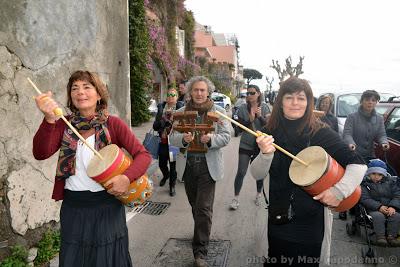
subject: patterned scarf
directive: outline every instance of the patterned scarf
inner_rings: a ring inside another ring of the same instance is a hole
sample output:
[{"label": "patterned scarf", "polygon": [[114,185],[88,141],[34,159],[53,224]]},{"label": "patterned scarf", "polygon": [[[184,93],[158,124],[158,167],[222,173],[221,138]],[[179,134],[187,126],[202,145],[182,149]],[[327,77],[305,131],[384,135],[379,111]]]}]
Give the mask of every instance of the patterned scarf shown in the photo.
[{"label": "patterned scarf", "polygon": [[[93,128],[95,129],[95,149],[99,150],[107,145],[111,144],[111,138],[106,124],[108,117],[108,112],[105,110],[100,110],[93,117],[87,118],[80,116],[79,112],[73,113],[69,119],[71,123],[78,131],[83,130],[89,130]],[[72,131],[72,130],[66,127],[61,144],[57,166],[56,173],[56,179],[66,179],[71,176],[75,174],[76,154],[77,146],[79,139]]]}]

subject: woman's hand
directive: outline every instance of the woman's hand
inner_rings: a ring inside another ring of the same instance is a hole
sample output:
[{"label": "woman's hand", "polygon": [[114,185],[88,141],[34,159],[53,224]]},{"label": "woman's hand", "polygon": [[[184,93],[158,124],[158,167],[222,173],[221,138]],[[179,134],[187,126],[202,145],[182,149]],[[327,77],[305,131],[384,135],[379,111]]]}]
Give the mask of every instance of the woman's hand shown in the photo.
[{"label": "woman's hand", "polygon": [[55,123],[57,119],[57,117],[54,112],[55,109],[59,108],[58,104],[56,102],[52,97],[52,94],[49,90],[47,93],[41,94],[35,97],[35,101],[37,106],[42,113],[44,114],[45,118],[45,120],[49,123]]},{"label": "woman's hand", "polygon": [[130,182],[129,178],[125,175],[117,175],[108,180],[104,185],[104,186],[107,190],[107,192],[115,196],[121,196],[127,193],[130,183]]},{"label": "woman's hand", "polygon": [[269,154],[275,152],[276,148],[272,145],[274,141],[274,138],[271,136],[267,136],[262,133],[263,132],[257,131],[257,135],[258,133],[259,135],[256,140],[261,152],[264,154]]},{"label": "woman's hand", "polygon": [[257,117],[261,117],[262,113],[261,111],[261,107],[257,107],[256,112],[255,110],[255,115],[256,113]]},{"label": "woman's hand", "polygon": [[394,208],[390,207],[388,207],[387,210],[387,216],[391,216],[395,214],[396,212],[396,210]]},{"label": "woman's hand", "polygon": [[379,208],[379,212],[380,212],[385,215],[388,215],[388,207],[383,205]]},{"label": "woman's hand", "polygon": [[328,208],[333,208],[338,207],[341,201],[338,199],[336,197],[331,191],[332,190],[328,189],[313,197],[314,200],[318,200],[319,201],[326,206],[330,207]]}]

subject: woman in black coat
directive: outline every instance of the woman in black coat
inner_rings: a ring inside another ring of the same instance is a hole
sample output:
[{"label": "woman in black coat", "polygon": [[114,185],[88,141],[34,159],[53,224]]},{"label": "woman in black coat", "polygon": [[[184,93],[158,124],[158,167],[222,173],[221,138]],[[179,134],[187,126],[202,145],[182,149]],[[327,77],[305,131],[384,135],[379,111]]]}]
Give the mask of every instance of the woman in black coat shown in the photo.
[{"label": "woman in black coat", "polygon": [[[166,101],[162,103],[158,104],[158,111],[155,120],[153,124],[153,129],[159,133],[160,138],[159,151],[158,150],[159,158],[159,167],[163,175],[163,177],[160,182],[160,186],[164,186],[167,180],[169,179],[170,192],[169,190],[170,196],[175,196],[175,185],[177,177],[176,168],[176,162],[170,160],[169,153],[169,147],[168,136],[171,130],[172,124],[172,115],[175,111],[183,106],[183,102],[177,101],[178,97],[178,91],[174,88],[170,88],[167,93]],[[167,167],[169,162],[169,168]]]}]

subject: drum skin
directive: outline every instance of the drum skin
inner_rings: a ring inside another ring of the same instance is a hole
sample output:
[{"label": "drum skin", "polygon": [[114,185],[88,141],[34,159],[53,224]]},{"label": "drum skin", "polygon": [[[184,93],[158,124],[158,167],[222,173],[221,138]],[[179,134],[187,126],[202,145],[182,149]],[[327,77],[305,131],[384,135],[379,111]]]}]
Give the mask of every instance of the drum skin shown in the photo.
[{"label": "drum skin", "polygon": [[[313,196],[317,195],[335,185],[344,176],[344,168],[324,150],[321,147],[311,146],[299,152],[297,156],[310,165],[306,166],[294,160],[292,162],[289,171],[289,175],[292,181],[303,188],[308,193]],[[340,212],[348,210],[357,204],[361,196],[361,189],[359,185],[351,195],[341,201],[338,207],[334,208],[334,211]],[[305,173],[307,177],[303,177]]]},{"label": "drum skin", "polygon": [[[125,171],[130,165],[132,161],[118,146],[111,144],[98,151],[103,156],[103,160],[97,157],[92,158],[87,169],[87,175],[103,186],[107,181],[113,177],[124,173]],[[146,174],[133,181],[129,186],[127,194],[117,197],[122,203],[130,207],[138,206],[152,196],[153,184]],[[105,188],[110,190],[110,187]]]}]

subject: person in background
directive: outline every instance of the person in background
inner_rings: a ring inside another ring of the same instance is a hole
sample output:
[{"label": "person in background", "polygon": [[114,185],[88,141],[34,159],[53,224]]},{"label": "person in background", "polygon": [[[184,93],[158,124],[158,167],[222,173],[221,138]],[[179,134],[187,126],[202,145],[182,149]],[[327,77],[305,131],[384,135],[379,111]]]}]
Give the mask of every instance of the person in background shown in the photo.
[{"label": "person in background", "polygon": [[[295,77],[291,77],[282,82],[268,122],[266,132],[269,136],[261,135],[255,139],[261,151],[251,164],[251,173],[256,180],[265,180],[264,184],[269,204],[267,214],[268,249],[265,253],[271,258],[277,260],[275,265],[267,263],[263,266],[288,266],[287,259],[293,259],[291,266],[318,266],[319,262],[324,263],[329,263],[333,216],[330,209],[337,207],[342,200],[352,194],[356,188],[360,184],[367,169],[361,157],[353,152],[349,148],[334,131],[315,117],[312,89],[306,80]],[[338,183],[314,197],[292,182],[289,176],[289,169],[292,159],[280,151],[276,151],[272,143],[280,146],[295,155],[309,146],[320,146],[345,169],[345,173]],[[315,259],[312,263],[303,261],[304,258]]]},{"label": "person in background", "polygon": [[[206,134],[191,132],[181,133],[173,131],[169,138],[172,145],[182,148],[188,148],[195,138],[207,148],[207,152],[196,152],[186,150],[186,156],[178,159],[177,164],[183,165],[183,174],[178,172],[178,176],[183,175],[185,190],[189,203],[192,208],[192,214],[194,221],[194,234],[192,243],[192,247],[195,260],[195,266],[202,267],[207,265],[205,258],[208,252],[207,247],[209,242],[212,224],[213,208],[216,182],[223,178],[223,169],[224,163],[221,148],[225,146],[229,143],[231,137],[229,124],[226,119],[220,118],[219,121],[214,123],[215,132]],[[204,123],[208,112],[213,112],[218,111],[226,115],[225,109],[214,104],[210,97],[215,88],[212,82],[204,76],[195,76],[188,81],[187,85],[188,93],[190,99],[183,108],[177,111],[198,111],[198,116],[195,123]]]},{"label": "person in background", "polygon": [[[360,105],[358,109],[355,113],[349,114],[346,120],[343,131],[343,139],[348,145],[351,150],[356,152],[362,156],[365,162],[367,162],[372,159],[376,158],[374,150],[374,141],[381,145],[384,151],[389,150],[389,145],[385,129],[383,116],[377,113],[375,109],[377,103],[380,99],[379,94],[374,90],[367,90],[363,92],[360,101]],[[347,212],[339,212],[339,218],[343,220],[347,220]]]},{"label": "person in background", "polygon": [[159,167],[163,175],[163,177],[160,182],[160,186],[164,186],[167,180],[169,179],[169,192],[170,196],[176,196],[175,186],[177,177],[176,168],[176,162],[170,160],[169,151],[169,135],[172,127],[173,121],[173,114],[175,111],[183,106],[183,102],[177,102],[178,96],[178,91],[172,87],[168,89],[166,101],[157,105],[158,110],[155,120],[153,124],[153,129],[158,132],[160,137],[160,141],[158,153],[159,157]]},{"label": "person in background", "polygon": [[375,158],[374,145],[374,141],[381,145],[383,150],[385,151],[389,149],[389,145],[385,129],[383,116],[376,112],[375,107],[380,98],[379,94],[374,90],[367,90],[362,93],[359,107],[357,112],[348,115],[344,127],[343,134],[343,138],[351,150],[355,151],[361,155],[366,162]]},{"label": "person in background", "polygon": [[[247,89],[247,102],[239,107],[238,113],[238,122],[251,129],[254,131],[260,130],[266,125],[266,117],[270,112],[268,105],[262,100],[262,96],[259,87],[256,85],[249,85]],[[239,207],[239,196],[243,182],[245,176],[250,162],[259,152],[255,137],[251,134],[245,131],[244,130],[241,137],[239,147],[239,154],[237,174],[236,175],[234,185],[234,197],[230,205],[230,209],[235,210]],[[257,180],[256,185],[257,193],[255,199],[255,204],[259,207],[262,197],[263,180]]]},{"label": "person in background", "polygon": [[246,103],[246,98],[247,94],[241,93],[239,98],[236,101],[234,105],[235,108],[239,108],[241,105]]},{"label": "person in background", "polygon": [[187,92],[185,84],[187,83],[185,82],[187,81],[183,80],[179,82],[178,86],[179,94],[178,101],[182,102],[183,104],[184,106],[186,102],[186,92]]},{"label": "person in background", "polygon": [[327,94],[320,96],[318,103],[317,110],[323,111],[324,112],[324,116],[320,117],[321,121],[322,121],[329,125],[334,131],[338,132],[338,121],[336,117],[332,114],[332,110],[333,102],[332,98]]},{"label": "person in background", "polygon": [[397,240],[397,236],[400,226],[400,215],[398,212],[400,209],[400,189],[396,180],[389,176],[387,172],[387,167],[385,163],[378,159],[373,159],[368,164],[368,168],[363,183],[361,184],[362,194],[359,202],[366,208],[368,214],[372,216],[372,221],[376,238],[376,244],[382,246],[386,246],[388,245],[396,247],[400,246],[400,240]]},{"label": "person in background", "polygon": [[122,196],[127,193],[130,183],[139,178],[145,173],[151,161],[151,156],[132,132],[129,126],[119,118],[108,114],[108,101],[109,95],[105,85],[98,76],[91,72],[78,70],[70,76],[67,87],[68,101],[67,105],[72,113],[65,117],[93,147],[98,150],[110,144],[115,144],[124,149],[132,156],[133,160],[131,164],[124,173],[113,177],[104,184],[107,190],[88,176],[86,172],[86,168],[94,154],[53,112],[58,107],[57,103],[53,100],[51,92],[39,95],[35,99],[37,107],[45,116],[33,139],[33,154],[36,159],[41,160],[48,159],[60,149],[52,198],[56,200],[63,200],[60,212],[60,221],[61,243],[59,258],[59,266],[104,266],[127,267],[132,265],[129,249],[129,239],[124,206],[115,196]]}]

